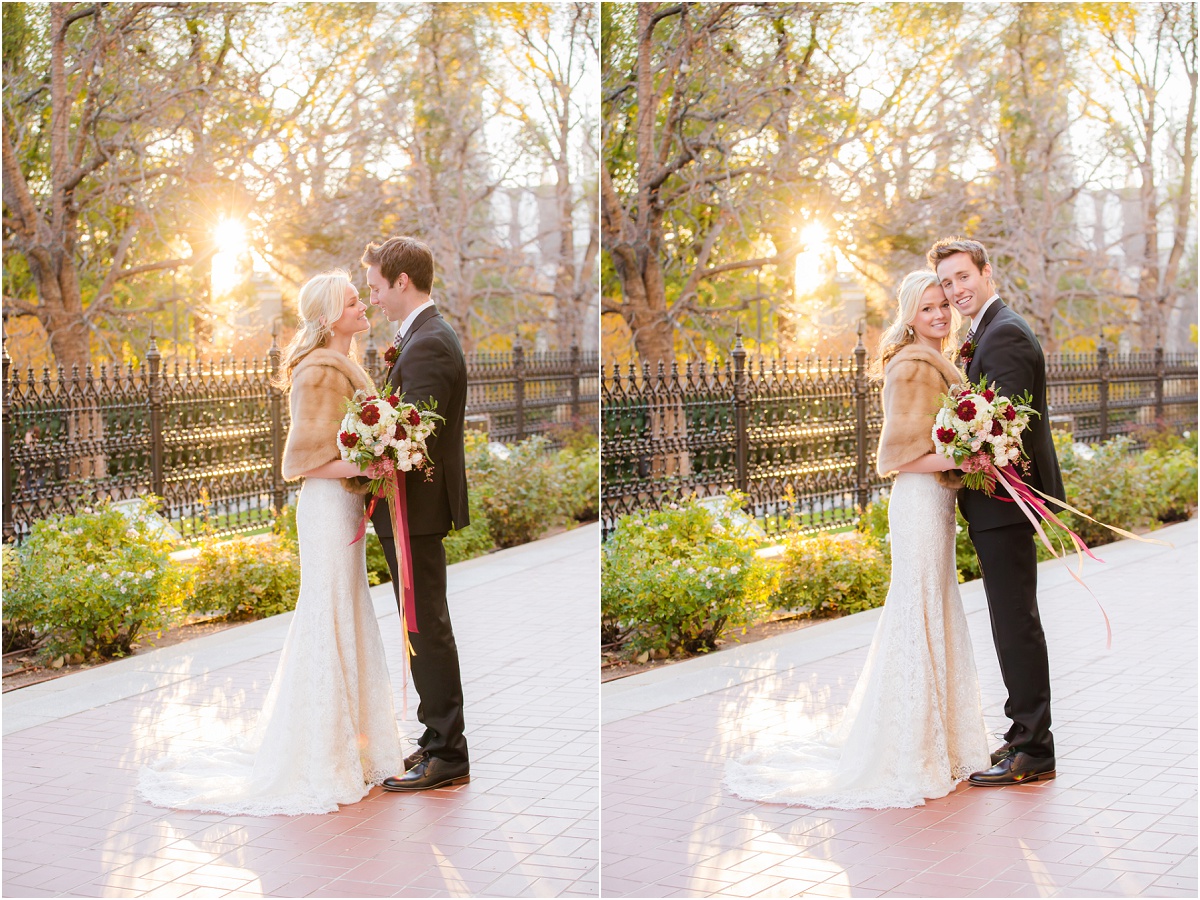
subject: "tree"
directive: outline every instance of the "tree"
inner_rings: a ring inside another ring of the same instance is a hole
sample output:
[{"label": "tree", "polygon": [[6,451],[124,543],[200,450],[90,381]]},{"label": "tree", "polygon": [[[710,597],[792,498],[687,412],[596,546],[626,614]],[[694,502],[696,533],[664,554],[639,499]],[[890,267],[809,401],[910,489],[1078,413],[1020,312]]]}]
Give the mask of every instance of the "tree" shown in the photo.
[{"label": "tree", "polygon": [[[1103,114],[1118,151],[1136,171],[1140,223],[1133,241],[1133,261],[1138,271],[1136,290],[1143,350],[1173,342],[1168,323],[1180,297],[1181,267],[1195,238],[1190,234],[1196,158],[1197,53],[1197,13],[1194,3],[1160,3],[1151,5],[1087,4],[1080,11],[1081,20],[1099,36],[1092,49],[1097,72],[1104,81],[1109,104]],[[1180,70],[1186,82],[1182,109],[1171,101],[1166,86]],[[1164,254],[1162,234],[1165,230],[1169,245]]]},{"label": "tree", "polygon": [[247,14],[238,5],[142,3],[124,5],[55,3],[42,7],[7,3],[4,8],[4,51],[3,226],[7,276],[5,303],[9,314],[35,316],[46,330],[56,361],[69,368],[90,362],[90,337],[98,321],[130,305],[121,290],[149,273],[200,266],[214,254],[210,221],[171,222],[184,207],[203,204],[206,186],[224,194],[219,160],[231,156],[226,140],[238,144],[238,156],[245,151],[242,130],[226,131],[221,126],[243,93],[230,61],[240,20]]},{"label": "tree", "polygon": [[[536,151],[554,173],[553,198],[556,234],[543,235],[558,242],[553,283],[548,292],[553,307],[558,346],[564,347],[583,338],[584,316],[596,298],[599,243],[594,166],[588,164],[598,153],[594,133],[595,118],[588,105],[598,51],[596,6],[588,2],[559,6],[544,4],[504,5],[499,11],[517,39],[509,66],[523,83],[522,98],[510,97],[505,109],[521,123]],[[577,254],[576,233],[580,210],[587,221],[587,240],[581,257]],[[538,100],[531,110],[522,99],[530,93]]]},{"label": "tree", "polygon": [[818,176],[824,164],[846,140],[854,121],[851,105],[840,89],[845,79],[824,50],[837,33],[840,10],[820,4],[700,4],[603,6],[603,145],[600,176],[602,244],[621,291],[619,299],[605,293],[603,313],[620,316],[630,327],[638,354],[649,362],[674,358],[676,325],[686,316],[701,318],[706,312],[743,310],[758,297],[730,287],[733,274],[785,271],[800,249],[796,199],[820,197]]}]

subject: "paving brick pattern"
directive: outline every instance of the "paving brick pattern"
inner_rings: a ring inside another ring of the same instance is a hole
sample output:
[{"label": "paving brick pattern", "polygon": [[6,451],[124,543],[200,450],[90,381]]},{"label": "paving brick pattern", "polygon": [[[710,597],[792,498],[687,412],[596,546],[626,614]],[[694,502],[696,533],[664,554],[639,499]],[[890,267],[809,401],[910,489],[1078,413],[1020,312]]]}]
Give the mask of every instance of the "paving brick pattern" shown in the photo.
[{"label": "paving brick pattern", "polygon": [[[1050,649],[1058,779],[1017,787],[985,789],[960,785],[955,793],[914,809],[845,811],[815,810],[745,801],[723,793],[720,784],[725,761],[761,739],[768,740],[801,717],[825,718],[846,704],[866,655],[877,612],[869,612],[603,686],[601,890],[604,896],[855,897],[1197,896],[1197,619],[1196,524],[1193,520],[1156,533],[1175,544],[1174,550],[1127,541],[1099,550],[1107,565],[1088,564],[1086,578],[1113,621],[1113,648],[1105,650],[1103,625],[1093,600],[1055,563],[1040,566],[1040,603]],[[980,584],[963,586],[988,729],[1004,729],[1003,691]]]},{"label": "paving brick pattern", "polygon": [[[286,616],[203,638],[198,651],[181,645],[6,695],[3,764],[3,896],[307,897],[596,896],[598,848],[598,679],[595,668],[599,527],[589,526],[451,567],[450,600],[463,666],[473,781],[458,787],[412,795],[389,794],[376,787],[364,800],[328,815],[260,818],[162,810],[138,800],[135,790],[138,766],[161,754],[170,741],[217,734],[231,720],[250,725],[264,698],[286,629]],[[399,673],[400,634],[389,586],[373,590],[392,673]],[[419,736],[413,693],[404,735]]]}]

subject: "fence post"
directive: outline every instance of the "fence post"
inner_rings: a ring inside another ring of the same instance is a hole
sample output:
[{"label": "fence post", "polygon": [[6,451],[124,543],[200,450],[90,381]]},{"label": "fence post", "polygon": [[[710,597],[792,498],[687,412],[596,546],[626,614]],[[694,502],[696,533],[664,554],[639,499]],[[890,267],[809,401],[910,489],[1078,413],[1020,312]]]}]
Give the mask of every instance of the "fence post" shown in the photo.
[{"label": "fence post", "polygon": [[[378,363],[378,351],[373,337],[369,330],[364,355],[364,367],[374,382],[377,376],[376,371],[376,366]],[[275,343],[275,330],[273,330],[273,344],[270,352],[278,353]],[[386,381],[389,373],[385,371],[379,380],[381,383]]]},{"label": "fence post", "polygon": [[734,405],[736,442],[735,449],[736,489],[744,494],[748,494],[748,405],[746,367],[745,363],[747,354],[743,344],[739,321],[735,335],[735,342],[732,354],[734,366]]},{"label": "fence post", "polygon": [[10,433],[11,429],[11,386],[10,373],[11,359],[7,350],[7,335],[5,331],[0,338],[0,345],[2,349],[3,405],[2,441],[3,445],[3,486],[2,491],[3,513],[3,542],[7,543],[14,539],[14,531],[12,501],[12,481],[17,476],[12,462]]},{"label": "fence post", "polygon": [[1098,347],[1098,374],[1099,428],[1099,441],[1102,443],[1108,439],[1108,405],[1109,383],[1109,365],[1108,350],[1106,346],[1102,345]]},{"label": "fence post", "polygon": [[514,383],[515,417],[515,442],[519,444],[524,438],[524,408],[525,380],[524,351],[518,336],[514,339],[513,352]]},{"label": "fence post", "polygon": [[571,383],[570,402],[571,418],[573,426],[579,418],[580,396],[580,383],[581,373],[580,369],[581,357],[580,348],[577,341],[577,337],[573,335],[573,339],[570,349],[570,360],[572,379]]},{"label": "fence post", "polygon": [[1165,360],[1163,347],[1160,345],[1155,348],[1154,360],[1155,364],[1155,424],[1161,428],[1164,424],[1164,393],[1165,371]]},{"label": "fence post", "polygon": [[[281,467],[283,443],[282,426],[282,390],[275,384],[278,377],[281,353],[277,343],[278,325],[274,324],[272,331],[272,343],[268,352],[268,365],[269,371],[268,392],[271,427],[271,464],[272,508],[277,516],[282,509],[284,504],[284,494]],[[368,355],[373,351],[373,344],[368,343]],[[368,363],[368,372],[373,371]]]},{"label": "fence post", "polygon": [[148,367],[148,399],[151,439],[151,491],[155,496],[163,498],[164,492],[163,463],[164,449],[162,415],[161,355],[158,349],[154,335],[151,331],[146,359]]},{"label": "fence post", "polygon": [[854,350],[854,386],[856,441],[856,503],[860,515],[864,514],[868,499],[867,456],[866,422],[868,391],[866,372],[866,362],[867,352],[863,342],[863,337],[865,330],[865,319],[859,319],[857,326],[857,341]]}]

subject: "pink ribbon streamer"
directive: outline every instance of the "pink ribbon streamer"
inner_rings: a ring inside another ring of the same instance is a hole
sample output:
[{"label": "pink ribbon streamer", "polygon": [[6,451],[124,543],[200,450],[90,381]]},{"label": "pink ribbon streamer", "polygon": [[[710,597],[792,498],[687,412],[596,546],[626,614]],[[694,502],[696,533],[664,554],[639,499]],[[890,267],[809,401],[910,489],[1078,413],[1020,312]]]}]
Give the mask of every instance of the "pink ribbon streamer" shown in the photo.
[{"label": "pink ribbon streamer", "polygon": [[[406,483],[394,469],[387,477],[391,487],[386,497],[393,526],[393,537],[401,583],[400,621],[405,651],[404,664],[402,668],[402,719],[408,719],[408,683],[412,657],[416,654],[408,633],[419,633],[417,625],[410,537],[407,518]],[[351,546],[363,538],[379,497],[374,493],[352,541]]]},{"label": "pink ribbon streamer", "polygon": [[[1053,511],[1034,494],[1031,488],[1008,468],[998,470],[989,459],[987,465],[1015,502],[1029,520],[1043,544],[1055,558],[1063,561],[1069,573],[1092,597],[1100,610],[1106,626],[1106,649],[1111,649],[1112,633],[1110,620],[1098,598],[1082,579],[1082,552],[1098,562],[1104,562],[1094,555],[1080,536],[1066,526]],[[1052,522],[1067,532],[1075,546],[1080,563],[1080,574],[1076,573],[1066,561],[1065,553],[1061,556],[1050,542],[1038,518],[1039,514],[1046,521]]]},{"label": "pink ribbon streamer", "polygon": [[[1063,509],[1130,539],[1167,546],[1173,546],[1167,542],[1140,536],[1120,528],[1103,523],[1075,508],[1024,483],[1011,467],[997,468],[990,458],[984,457],[983,469],[994,475],[1010,495],[1011,500],[1002,497],[996,498],[1006,502],[1015,502],[1033,526],[1043,544],[1055,558],[1063,561],[1072,577],[1092,596],[1100,610],[1106,624],[1106,649],[1111,649],[1112,631],[1109,619],[1100,601],[1082,579],[1083,553],[1100,563],[1104,562],[1091,551],[1079,535],[1065,525],[1044,501],[1051,502]],[[1051,522],[1066,531],[1074,545],[1079,563],[1079,572],[1074,571],[1068,563],[1064,552],[1061,556],[1051,544],[1039,520],[1039,515],[1042,521]]]}]

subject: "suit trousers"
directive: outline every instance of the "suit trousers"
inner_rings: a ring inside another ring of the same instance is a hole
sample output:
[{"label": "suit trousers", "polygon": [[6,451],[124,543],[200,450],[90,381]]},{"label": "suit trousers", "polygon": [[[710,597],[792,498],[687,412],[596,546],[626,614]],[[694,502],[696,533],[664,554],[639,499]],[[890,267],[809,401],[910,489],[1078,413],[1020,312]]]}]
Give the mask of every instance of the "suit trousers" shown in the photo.
[{"label": "suit trousers", "polygon": [[1051,725],[1051,696],[1047,647],[1037,604],[1037,562],[1033,527],[1026,522],[981,530],[969,526],[969,533],[981,565],[993,636],[1003,680],[1009,694],[1003,712],[1012,722],[1004,740],[1020,745],[1019,749],[1035,757],[1046,758],[1055,756]]},{"label": "suit trousers", "polygon": [[[419,699],[417,718],[426,729],[417,743],[432,756],[453,762],[468,762],[468,750],[464,732],[463,694],[458,653],[448,609],[446,590],[446,560],[443,542],[444,534],[410,536],[417,631],[408,633],[415,653],[410,662],[413,680]],[[393,578],[394,592],[400,605],[400,580],[393,540],[380,540]]]}]

